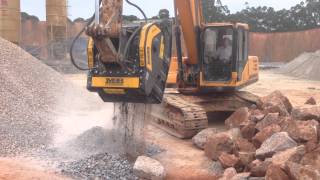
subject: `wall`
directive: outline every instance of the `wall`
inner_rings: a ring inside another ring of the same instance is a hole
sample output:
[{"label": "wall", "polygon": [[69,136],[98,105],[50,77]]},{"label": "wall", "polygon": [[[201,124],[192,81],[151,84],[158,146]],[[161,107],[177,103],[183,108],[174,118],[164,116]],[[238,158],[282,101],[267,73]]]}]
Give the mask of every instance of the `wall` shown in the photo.
[{"label": "wall", "polygon": [[304,31],[292,32],[270,33],[250,33],[250,55],[254,55],[259,57],[261,61],[266,62],[287,62],[293,59],[299,55],[304,52],[313,52],[320,49],[320,28],[314,29]]}]

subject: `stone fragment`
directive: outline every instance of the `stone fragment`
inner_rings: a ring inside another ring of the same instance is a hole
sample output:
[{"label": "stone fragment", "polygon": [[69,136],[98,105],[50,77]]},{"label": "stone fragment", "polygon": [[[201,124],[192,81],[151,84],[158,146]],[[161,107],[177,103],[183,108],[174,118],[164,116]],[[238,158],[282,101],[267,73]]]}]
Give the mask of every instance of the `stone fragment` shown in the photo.
[{"label": "stone fragment", "polygon": [[256,150],[255,146],[250,142],[247,140],[243,138],[238,138],[235,142],[235,151],[238,152],[255,152]]},{"label": "stone fragment", "polygon": [[263,142],[263,143],[260,148],[256,150],[256,157],[260,159],[264,159],[270,157],[272,157],[275,153],[288,149],[292,148],[297,146],[297,144],[294,140],[290,138],[287,132],[278,132],[280,133],[276,133],[270,137],[270,138]]},{"label": "stone fragment", "polygon": [[215,176],[220,177],[223,175],[224,171],[224,169],[219,161],[213,161],[209,168],[210,172],[215,175]]},{"label": "stone fragment", "polygon": [[232,167],[233,168],[228,168],[224,171],[223,176],[218,180],[229,180],[236,175],[237,175],[237,173],[236,169]]},{"label": "stone fragment", "polygon": [[234,148],[234,141],[231,135],[225,132],[221,133],[219,133],[209,137],[204,149],[205,151],[205,155],[209,158],[213,160],[217,161],[219,156],[224,152],[227,153],[232,153]]},{"label": "stone fragment", "polygon": [[266,180],[290,180],[289,176],[286,173],[283,169],[280,168],[282,167],[272,164],[268,167],[268,169],[266,173]]},{"label": "stone fragment", "polygon": [[297,163],[292,162],[288,161],[286,165],[285,170],[289,176],[291,180],[316,180],[320,179],[320,169],[317,169],[311,166],[304,166]]},{"label": "stone fragment", "polygon": [[231,180],[246,180],[250,177],[250,173],[244,172],[245,173],[240,173],[232,177]]},{"label": "stone fragment", "polygon": [[219,156],[219,158],[218,159],[221,164],[224,168],[228,168],[233,167],[235,168],[239,166],[240,164],[240,159],[234,155],[232,154],[228,154],[224,152]]},{"label": "stone fragment", "polygon": [[218,133],[218,130],[215,128],[208,128],[206,129],[205,129],[200,132],[195,136],[192,139],[194,145],[201,149],[204,149],[204,147],[207,141],[208,137],[212,136]]},{"label": "stone fragment", "polygon": [[302,145],[302,146],[295,147],[287,150],[276,153],[272,158],[272,163],[279,166],[283,169],[285,168],[286,164],[288,161],[292,162],[299,163],[306,152],[305,151],[305,146]]},{"label": "stone fragment", "polygon": [[252,112],[251,113],[249,117],[249,120],[255,123],[257,123],[261,121],[265,116],[265,114],[259,110],[255,110]]},{"label": "stone fragment", "polygon": [[272,136],[272,135],[281,131],[281,127],[279,125],[273,124],[263,129],[252,138],[252,142],[255,146],[255,147],[259,148],[263,142]]},{"label": "stone fragment", "polygon": [[257,132],[256,127],[255,129],[256,124],[252,123],[249,123],[249,124],[241,128],[241,134],[243,138],[250,140],[254,137]]},{"label": "stone fragment", "polygon": [[270,113],[278,113],[282,116],[286,116],[290,114],[292,110],[292,105],[287,97],[283,95],[280,91],[275,91],[269,95],[261,98],[260,99],[258,103],[259,108],[263,109],[265,112]]},{"label": "stone fragment", "polygon": [[238,152],[237,154],[240,160],[241,165],[243,165],[245,167],[252,162],[255,158],[255,152]]},{"label": "stone fragment", "polygon": [[226,127],[230,129],[233,128],[239,128],[241,124],[245,122],[245,121],[249,121],[249,109],[246,107],[242,108],[241,108],[234,112],[225,122]]},{"label": "stone fragment", "polygon": [[268,114],[267,114],[263,120],[257,123],[256,128],[257,129],[260,131],[261,131],[265,128],[273,124],[277,124],[280,123],[279,113],[270,113]]},{"label": "stone fragment", "polygon": [[314,142],[318,142],[318,136],[319,122],[318,122],[314,120],[309,120],[311,121],[293,121],[283,130],[289,133],[290,137],[292,137],[295,141],[304,143],[305,142],[311,141]]},{"label": "stone fragment", "polygon": [[164,168],[161,164],[161,163],[154,159],[145,156],[142,156],[138,157],[134,165],[133,170],[134,174],[138,177],[142,179],[151,180],[164,180],[166,176],[166,172]]},{"label": "stone fragment", "polygon": [[319,121],[320,119],[320,107],[319,105],[313,106],[315,105],[305,105],[298,107],[294,108],[292,112],[292,116],[294,119],[301,120],[314,120],[312,119]]},{"label": "stone fragment", "polygon": [[315,98],[314,97],[310,97],[305,103],[307,105],[317,105],[317,102]]},{"label": "stone fragment", "polygon": [[311,152],[308,153],[304,155],[304,156],[301,161],[301,164],[304,165],[309,165],[315,168],[320,170],[320,145],[319,147]]},{"label": "stone fragment", "polygon": [[272,163],[271,160],[267,159],[269,160],[262,161],[260,160],[256,160],[252,162],[249,166],[250,171],[250,175],[254,177],[264,177],[266,174],[268,168],[271,163]]}]

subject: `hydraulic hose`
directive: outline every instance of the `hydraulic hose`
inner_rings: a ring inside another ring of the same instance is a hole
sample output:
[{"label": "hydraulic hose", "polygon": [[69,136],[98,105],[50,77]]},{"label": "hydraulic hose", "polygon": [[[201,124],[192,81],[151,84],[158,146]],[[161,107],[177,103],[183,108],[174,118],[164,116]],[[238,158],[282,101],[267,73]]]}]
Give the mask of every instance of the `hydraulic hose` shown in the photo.
[{"label": "hydraulic hose", "polygon": [[[78,69],[82,71],[86,71],[90,69],[88,68],[84,68],[79,66],[76,62],[74,58],[73,51],[74,47],[76,43],[80,37],[84,32],[87,26],[88,26],[94,21],[95,17],[95,15],[93,15],[89,20],[85,27],[79,32],[73,40],[71,45],[69,53],[70,53],[70,58],[73,65]],[[133,34],[132,34],[127,43],[125,47],[124,56],[125,57],[127,57],[129,47],[131,44],[134,38],[138,33],[141,28],[140,26]],[[136,8],[140,11],[143,16],[145,20],[146,23],[147,21],[147,17],[144,11],[137,5],[128,0],[126,0],[127,3],[132,6]],[[100,0],[100,5],[102,2],[102,0]]]}]

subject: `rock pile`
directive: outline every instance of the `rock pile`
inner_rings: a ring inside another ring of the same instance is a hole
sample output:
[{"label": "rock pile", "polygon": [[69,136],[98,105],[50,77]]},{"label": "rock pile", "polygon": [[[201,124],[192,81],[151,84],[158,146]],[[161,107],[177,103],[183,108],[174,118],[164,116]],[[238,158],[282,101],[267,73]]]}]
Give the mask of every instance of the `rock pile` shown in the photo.
[{"label": "rock pile", "polygon": [[225,121],[225,125],[229,130],[225,132],[215,133],[211,130],[205,130],[193,138],[194,144],[201,149],[204,149],[206,156],[221,165],[226,171],[221,175],[221,179],[267,179],[272,180],[277,179],[281,180],[290,179],[320,179],[320,146],[319,142],[320,136],[320,107],[313,98],[308,99],[305,105],[298,107],[293,107],[288,98],[277,90],[269,95],[261,98],[257,106],[250,108],[241,108]]}]

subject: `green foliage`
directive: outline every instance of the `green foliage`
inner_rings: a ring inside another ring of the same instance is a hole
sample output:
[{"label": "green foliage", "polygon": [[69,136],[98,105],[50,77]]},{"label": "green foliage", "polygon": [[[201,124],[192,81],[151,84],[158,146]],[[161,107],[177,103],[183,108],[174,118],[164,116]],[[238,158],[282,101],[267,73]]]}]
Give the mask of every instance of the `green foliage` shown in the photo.
[{"label": "green foliage", "polygon": [[231,14],[227,6],[222,6],[221,3],[216,4],[214,8],[210,3],[214,0],[204,0],[203,8],[204,12],[204,16],[207,22],[239,22],[248,23],[250,26],[252,31],[259,32],[269,32],[288,31],[292,31],[308,29],[315,28],[320,26],[320,0],[306,0],[294,6],[289,9],[284,9],[276,11],[274,8],[265,6],[261,7],[250,7],[248,3],[245,4],[246,8],[239,12]]}]

